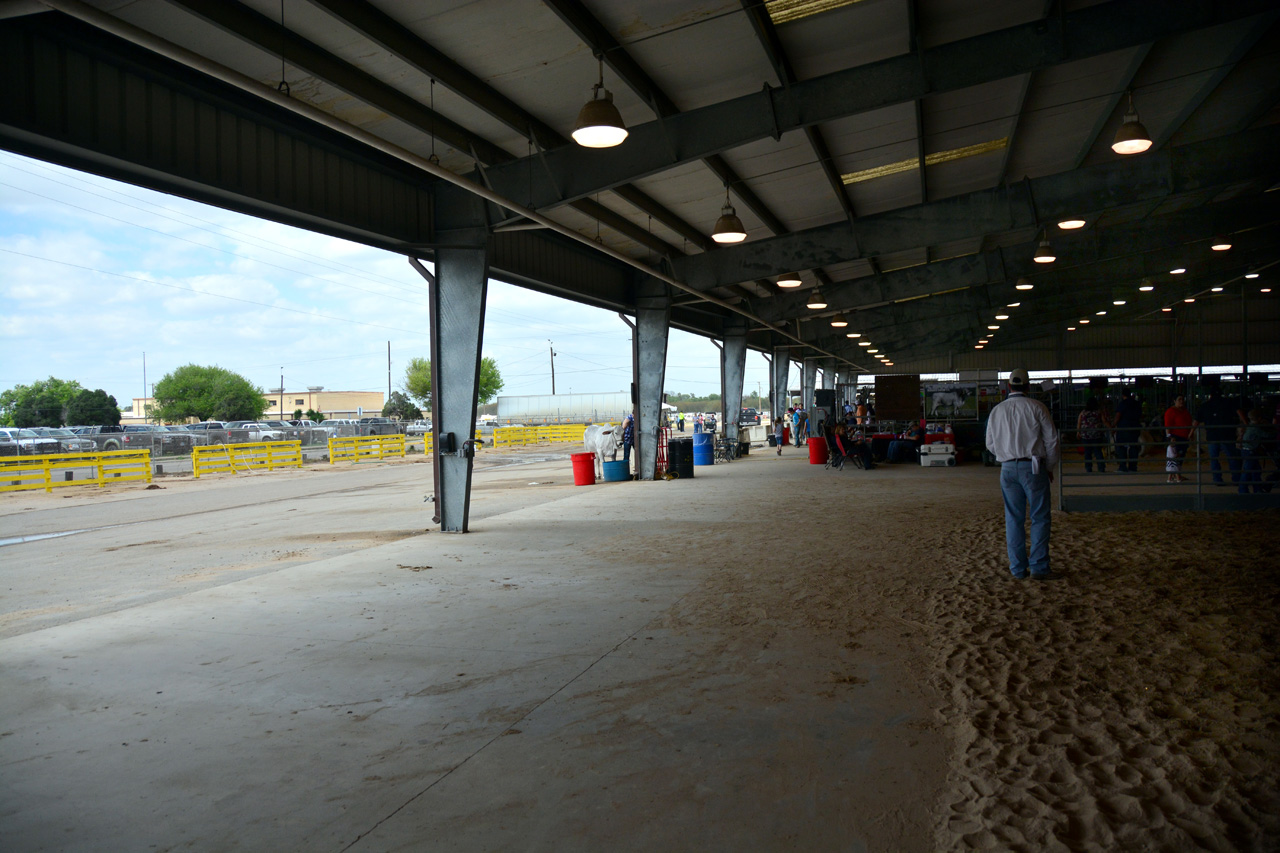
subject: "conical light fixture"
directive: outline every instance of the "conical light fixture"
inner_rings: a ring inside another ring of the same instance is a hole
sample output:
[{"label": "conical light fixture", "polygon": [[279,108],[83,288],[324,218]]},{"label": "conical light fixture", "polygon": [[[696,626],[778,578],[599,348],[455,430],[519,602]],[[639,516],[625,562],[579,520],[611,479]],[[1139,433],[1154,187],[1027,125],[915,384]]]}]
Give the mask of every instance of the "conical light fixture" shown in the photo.
[{"label": "conical light fixture", "polygon": [[734,209],[729,200],[729,189],[726,184],[726,199],[719,218],[716,223],[711,237],[715,242],[725,244],[742,242],[747,236],[741,220],[737,217]]},{"label": "conical light fixture", "polygon": [[1129,91],[1129,108],[1111,146],[1116,153],[1126,155],[1145,152],[1151,147],[1152,141],[1149,134],[1140,121],[1133,103],[1132,91]]},{"label": "conical light fixture", "polygon": [[1030,291],[1034,286],[1029,279],[1023,277],[1018,279],[1014,289],[1022,291]]},{"label": "conical light fixture", "polygon": [[1058,227],[1063,230],[1073,230],[1082,228],[1087,224],[1085,219],[1078,218],[1069,218],[1058,222]]},{"label": "conical light fixture", "polygon": [[1219,236],[1213,239],[1210,246],[1211,250],[1216,251],[1226,251],[1232,248],[1232,243],[1228,238]]},{"label": "conical light fixture", "polygon": [[1053,263],[1056,259],[1056,256],[1047,238],[1047,232],[1045,232],[1033,257],[1034,262],[1041,264]]},{"label": "conical light fixture", "polygon": [[823,296],[816,287],[811,293],[807,301],[806,306],[812,310],[820,310],[826,308],[828,304]]},{"label": "conical light fixture", "polygon": [[833,316],[830,322],[832,327],[839,328],[843,328],[847,326],[848,322],[842,314],[838,313]]},{"label": "conical light fixture", "polygon": [[797,288],[801,286],[802,282],[798,274],[788,273],[780,277],[776,283],[779,288]]},{"label": "conical light fixture", "polygon": [[599,68],[599,81],[593,86],[591,98],[580,110],[575,131],[571,135],[580,146],[591,148],[604,148],[617,146],[629,135],[620,114],[613,102],[613,95],[603,86],[603,58],[598,56]]}]

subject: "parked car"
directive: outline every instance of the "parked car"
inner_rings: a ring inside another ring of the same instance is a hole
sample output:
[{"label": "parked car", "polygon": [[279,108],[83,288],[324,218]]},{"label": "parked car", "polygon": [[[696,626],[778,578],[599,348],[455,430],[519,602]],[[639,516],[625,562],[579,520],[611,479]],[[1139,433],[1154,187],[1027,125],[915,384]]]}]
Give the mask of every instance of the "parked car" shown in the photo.
[{"label": "parked car", "polygon": [[99,451],[113,451],[123,449],[124,445],[124,427],[119,425],[95,425],[91,426],[79,426],[71,428],[72,433],[92,440]]},{"label": "parked car", "polygon": [[746,407],[741,410],[739,420],[739,424],[761,424],[761,416],[757,409],[753,407]]},{"label": "parked car", "polygon": [[70,453],[96,452],[96,444],[90,439],[81,437],[64,428],[38,427],[32,430],[43,437],[55,439],[59,444],[61,453]]},{"label": "parked car", "polygon": [[717,412],[704,412],[703,430],[709,432],[713,432],[716,430],[718,414]]},{"label": "parked car", "polygon": [[61,449],[58,439],[42,436],[31,429],[23,428],[0,428],[0,436],[3,436],[6,447],[3,450],[4,455],[31,455],[59,453]]},{"label": "parked car", "polygon": [[225,423],[216,421],[207,421],[199,423],[186,425],[184,429],[197,437],[196,444],[203,445],[225,444],[229,439]]},{"label": "parked car", "polygon": [[260,421],[263,426],[281,433],[282,440],[291,441],[298,441],[303,444],[309,444],[310,435],[308,431],[283,421],[278,420]]},{"label": "parked car", "polygon": [[129,449],[149,449],[154,456],[184,455],[190,453],[191,449],[197,442],[197,438],[186,430],[151,424],[129,424],[124,427],[123,447]]},{"label": "parked car", "polygon": [[402,433],[400,424],[387,417],[365,417],[358,420],[357,434],[362,436],[385,435],[394,435]]},{"label": "parked car", "polygon": [[326,419],[321,424],[321,426],[331,430],[331,436],[347,437],[358,435],[359,422],[353,419]]},{"label": "parked car", "polygon": [[432,428],[432,423],[427,420],[416,420],[409,423],[406,427],[406,435],[411,436],[422,436],[431,432]]},{"label": "parked car", "polygon": [[230,441],[242,443],[247,443],[271,441],[284,441],[284,436],[280,431],[272,429],[261,423],[253,421],[232,421],[226,423]]},{"label": "parked car", "polygon": [[310,441],[305,443],[320,444],[327,442],[328,438],[336,434],[336,430],[333,427],[322,424],[309,419],[299,419],[288,421],[291,425],[307,432],[310,436]]}]

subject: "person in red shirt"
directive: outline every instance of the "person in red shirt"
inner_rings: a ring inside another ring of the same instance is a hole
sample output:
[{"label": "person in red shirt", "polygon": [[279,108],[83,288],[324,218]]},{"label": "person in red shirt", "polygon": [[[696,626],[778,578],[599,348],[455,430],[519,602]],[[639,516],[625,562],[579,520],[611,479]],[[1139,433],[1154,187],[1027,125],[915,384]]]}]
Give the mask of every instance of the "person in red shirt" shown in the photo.
[{"label": "person in red shirt", "polygon": [[[1180,470],[1182,460],[1186,457],[1191,434],[1196,424],[1190,412],[1187,408],[1184,396],[1180,395],[1175,398],[1172,406],[1167,409],[1164,414],[1164,423],[1167,439],[1174,447]],[[1187,478],[1178,473],[1176,482],[1186,482]]]}]

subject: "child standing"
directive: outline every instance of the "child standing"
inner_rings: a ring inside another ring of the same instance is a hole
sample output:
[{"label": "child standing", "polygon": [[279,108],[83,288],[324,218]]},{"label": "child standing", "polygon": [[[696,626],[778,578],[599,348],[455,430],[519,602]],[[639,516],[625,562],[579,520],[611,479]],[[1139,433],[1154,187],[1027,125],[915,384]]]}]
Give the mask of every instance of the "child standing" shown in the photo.
[{"label": "child standing", "polygon": [[1183,481],[1186,479],[1181,476],[1181,461],[1174,443],[1170,442],[1167,446],[1166,455],[1166,470],[1168,473],[1167,483],[1175,483]]}]

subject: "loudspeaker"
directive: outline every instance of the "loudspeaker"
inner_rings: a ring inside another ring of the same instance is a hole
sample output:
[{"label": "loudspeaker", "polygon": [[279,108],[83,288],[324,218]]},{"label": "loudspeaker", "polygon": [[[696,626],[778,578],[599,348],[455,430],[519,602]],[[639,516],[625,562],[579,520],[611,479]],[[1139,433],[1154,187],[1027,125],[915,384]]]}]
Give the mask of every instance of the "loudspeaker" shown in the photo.
[{"label": "loudspeaker", "polygon": [[816,389],[814,399],[815,405],[819,407],[830,407],[834,405],[835,401],[835,393],[834,389]]}]

